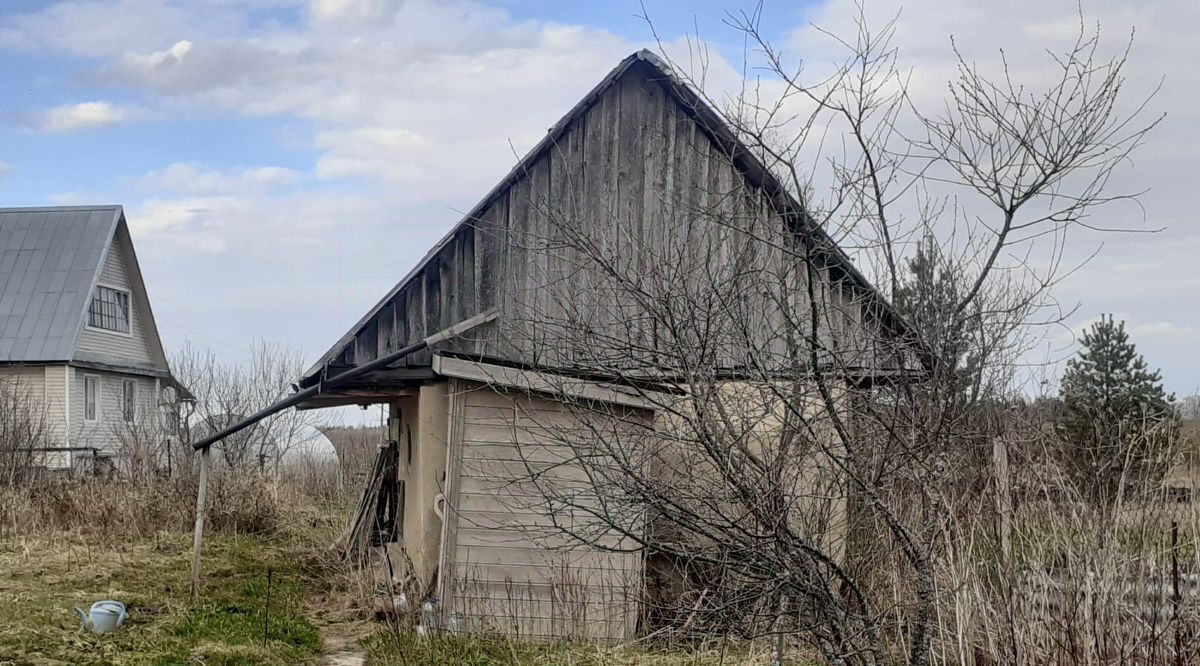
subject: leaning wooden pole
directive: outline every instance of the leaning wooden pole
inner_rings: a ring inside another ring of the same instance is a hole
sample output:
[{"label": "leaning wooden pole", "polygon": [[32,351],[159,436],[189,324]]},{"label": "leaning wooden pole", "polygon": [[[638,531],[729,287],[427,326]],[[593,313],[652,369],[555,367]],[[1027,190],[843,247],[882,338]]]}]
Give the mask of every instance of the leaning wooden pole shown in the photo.
[{"label": "leaning wooden pole", "polygon": [[351,380],[390,365],[440,342],[457,337],[497,318],[498,312],[494,309],[467,319],[394,352],[330,378],[323,377],[316,385],[303,389],[239,422],[193,444],[193,450],[201,452],[201,470],[197,498],[193,548],[192,591],[193,599],[199,595],[199,576],[206,508],[206,500],[209,465],[209,452],[212,445],[268,417],[341,385]]},{"label": "leaning wooden pole", "polygon": [[193,600],[198,598],[199,594],[201,554],[206,517],[206,501],[210,462],[210,448],[206,447],[201,451],[200,462],[200,470],[196,509],[193,550],[192,574],[191,579],[191,592]]}]

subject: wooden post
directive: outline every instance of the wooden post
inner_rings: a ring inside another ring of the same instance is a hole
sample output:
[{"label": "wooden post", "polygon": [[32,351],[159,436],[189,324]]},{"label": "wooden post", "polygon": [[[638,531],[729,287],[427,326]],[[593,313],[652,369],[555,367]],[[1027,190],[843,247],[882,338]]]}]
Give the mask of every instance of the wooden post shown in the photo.
[{"label": "wooden post", "polygon": [[194,535],[191,592],[193,600],[199,598],[200,584],[200,572],[201,554],[205,524],[206,512],[206,498],[209,472],[210,454],[210,447],[205,447],[201,451],[200,473],[197,497]]},{"label": "wooden post", "polygon": [[1011,522],[1012,504],[1007,441],[1001,434],[993,439],[993,458],[995,482],[995,497],[1002,557],[1006,568],[1011,562]]}]

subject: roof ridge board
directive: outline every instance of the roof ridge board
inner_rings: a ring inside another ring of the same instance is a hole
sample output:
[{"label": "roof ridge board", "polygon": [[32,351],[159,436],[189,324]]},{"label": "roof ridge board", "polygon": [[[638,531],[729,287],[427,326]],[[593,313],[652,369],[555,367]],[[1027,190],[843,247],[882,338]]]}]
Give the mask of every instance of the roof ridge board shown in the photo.
[{"label": "roof ridge board", "polygon": [[39,206],[17,207],[0,207],[0,213],[16,213],[25,212],[29,213],[40,212],[56,212],[109,210],[114,209],[121,208],[122,204],[109,204],[105,205],[85,205],[63,206]]}]

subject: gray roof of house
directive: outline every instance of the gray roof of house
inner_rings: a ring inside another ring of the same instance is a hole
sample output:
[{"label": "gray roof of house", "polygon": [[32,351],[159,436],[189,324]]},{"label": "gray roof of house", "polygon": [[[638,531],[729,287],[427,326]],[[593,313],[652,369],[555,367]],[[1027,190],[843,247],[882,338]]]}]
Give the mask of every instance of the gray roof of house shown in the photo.
[{"label": "gray roof of house", "polygon": [[66,361],[71,359],[91,290],[101,270],[104,256],[122,214],[121,206],[89,206],[85,207],[22,208],[0,208],[0,362]]}]

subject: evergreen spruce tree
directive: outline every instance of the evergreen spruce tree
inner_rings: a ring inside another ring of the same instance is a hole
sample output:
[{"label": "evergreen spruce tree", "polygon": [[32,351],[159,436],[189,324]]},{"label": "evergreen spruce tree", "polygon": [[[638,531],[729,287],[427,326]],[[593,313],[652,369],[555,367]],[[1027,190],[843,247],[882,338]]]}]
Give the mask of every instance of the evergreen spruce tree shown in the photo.
[{"label": "evergreen spruce tree", "polygon": [[894,300],[895,307],[916,331],[927,351],[931,353],[936,372],[953,375],[953,385],[964,401],[969,401],[969,394],[978,375],[978,363],[971,349],[970,328],[979,324],[977,317],[955,313],[964,290],[957,272],[932,235],[926,235],[920,242],[914,255],[905,260]]},{"label": "evergreen spruce tree", "polygon": [[1065,446],[1066,461],[1084,488],[1089,490],[1093,498],[1103,503],[1112,502],[1122,490],[1150,488],[1159,482],[1171,463],[1172,446],[1178,432],[1178,421],[1173,404],[1174,397],[1163,390],[1160,372],[1150,370],[1130,339],[1123,322],[1115,322],[1111,315],[1105,315],[1083,335],[1081,352],[1068,362],[1061,386],[1062,412],[1060,430]]}]

